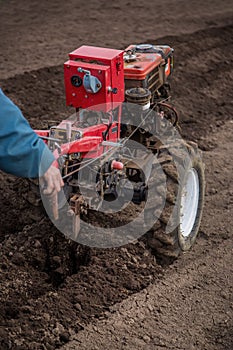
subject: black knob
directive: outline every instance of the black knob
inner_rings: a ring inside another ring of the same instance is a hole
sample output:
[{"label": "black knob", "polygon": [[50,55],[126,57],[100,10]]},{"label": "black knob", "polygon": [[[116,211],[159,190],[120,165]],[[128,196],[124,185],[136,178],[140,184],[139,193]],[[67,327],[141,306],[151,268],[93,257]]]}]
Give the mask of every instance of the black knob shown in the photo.
[{"label": "black knob", "polygon": [[79,76],[75,75],[71,77],[71,84],[76,87],[80,87],[82,84],[82,78]]},{"label": "black knob", "polygon": [[112,91],[113,94],[117,94],[118,93],[118,89],[117,88],[113,88]]}]

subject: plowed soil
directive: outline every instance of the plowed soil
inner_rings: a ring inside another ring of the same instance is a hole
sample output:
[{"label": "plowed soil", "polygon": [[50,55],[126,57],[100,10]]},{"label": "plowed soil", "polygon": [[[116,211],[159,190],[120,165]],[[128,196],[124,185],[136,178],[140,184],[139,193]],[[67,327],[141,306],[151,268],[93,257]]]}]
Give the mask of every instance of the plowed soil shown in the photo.
[{"label": "plowed soil", "polygon": [[233,190],[232,180],[233,166],[233,117],[233,9],[231,1],[147,1],[119,1],[115,4],[102,0],[57,2],[0,0],[0,87],[21,109],[33,128],[47,127],[48,120],[61,120],[72,113],[65,105],[63,78],[63,65],[69,51],[83,44],[122,48],[131,43],[144,42],[167,44],[175,48],[175,67],[172,83],[173,102],[180,114],[180,124],[183,136],[199,143],[205,161],[207,182],[205,209],[198,240],[193,249],[171,264],[164,264],[140,242],[119,248],[102,250],[85,247],[69,241],[52,225],[41,208],[32,207],[27,201],[28,183],[0,172],[0,282],[0,349],[71,349],[175,349],[229,350],[233,348],[232,300],[233,272],[232,262]]}]

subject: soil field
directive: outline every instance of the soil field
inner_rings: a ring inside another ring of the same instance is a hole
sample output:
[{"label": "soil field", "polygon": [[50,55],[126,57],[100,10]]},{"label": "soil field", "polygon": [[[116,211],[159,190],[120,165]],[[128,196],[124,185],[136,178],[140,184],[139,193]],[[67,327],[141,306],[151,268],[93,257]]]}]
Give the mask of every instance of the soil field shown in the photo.
[{"label": "soil field", "polygon": [[141,242],[114,249],[92,249],[67,240],[50,222],[41,208],[30,206],[27,199],[28,183],[0,172],[0,284],[0,349],[27,350],[48,349],[90,349],[137,350],[184,349],[229,350],[233,348],[233,306],[232,302],[233,272],[232,260],[233,194],[232,174],[233,170],[233,7],[231,1],[162,1],[119,1],[113,4],[103,0],[57,2],[0,0],[0,87],[22,110],[25,116],[34,128],[47,127],[48,120],[61,120],[72,113],[65,105],[63,78],[63,64],[69,51],[83,44],[122,48],[136,42],[167,44],[175,48],[175,68],[172,81],[172,95],[174,104],[180,115],[180,123],[183,137],[197,142],[203,151],[207,179],[205,209],[198,240],[193,249],[171,264],[164,264]]}]

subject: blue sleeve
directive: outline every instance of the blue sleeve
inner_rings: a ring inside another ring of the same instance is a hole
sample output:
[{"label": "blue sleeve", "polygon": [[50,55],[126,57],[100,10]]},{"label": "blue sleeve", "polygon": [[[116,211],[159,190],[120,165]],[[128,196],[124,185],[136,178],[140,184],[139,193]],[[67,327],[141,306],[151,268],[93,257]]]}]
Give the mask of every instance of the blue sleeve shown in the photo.
[{"label": "blue sleeve", "polygon": [[22,177],[35,178],[42,175],[46,172],[54,160],[54,156],[43,141],[36,134],[31,128],[29,124],[22,114],[18,107],[8,98],[3,93],[0,88],[0,169],[11,174]]}]

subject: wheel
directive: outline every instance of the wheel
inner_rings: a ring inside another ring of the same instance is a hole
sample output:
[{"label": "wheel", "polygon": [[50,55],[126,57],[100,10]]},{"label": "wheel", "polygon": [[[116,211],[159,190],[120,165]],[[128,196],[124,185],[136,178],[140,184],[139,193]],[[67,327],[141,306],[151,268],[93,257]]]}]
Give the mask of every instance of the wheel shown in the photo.
[{"label": "wheel", "polygon": [[[161,148],[157,155],[157,162],[152,168],[150,179],[153,187],[156,188],[158,197],[165,196],[164,207],[159,218],[147,234],[147,243],[152,250],[156,251],[158,256],[163,257],[177,258],[181,252],[189,250],[193,245],[197,237],[202,215],[204,199],[205,180],[204,175],[204,165],[202,161],[201,153],[196,144],[183,142],[178,145],[166,148]],[[155,198],[153,203],[151,203],[149,211],[145,215],[152,215],[156,216],[158,210],[157,201]],[[159,165],[162,169],[165,177],[166,189],[161,184],[161,180],[157,175]]]}]

